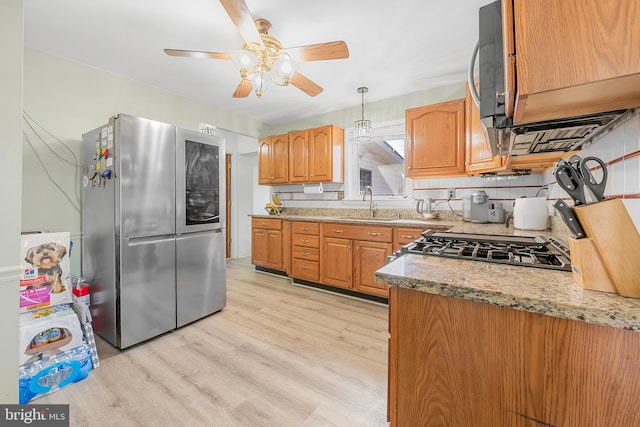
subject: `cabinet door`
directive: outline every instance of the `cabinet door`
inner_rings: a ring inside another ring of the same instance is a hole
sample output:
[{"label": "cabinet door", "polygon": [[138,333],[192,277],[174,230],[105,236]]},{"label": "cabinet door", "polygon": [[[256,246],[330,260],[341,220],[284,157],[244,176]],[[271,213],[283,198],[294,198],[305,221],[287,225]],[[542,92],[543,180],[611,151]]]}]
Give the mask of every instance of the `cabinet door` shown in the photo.
[{"label": "cabinet door", "polygon": [[252,229],[252,264],[258,266],[267,266],[268,262],[269,240],[265,229]]},{"label": "cabinet door", "polygon": [[384,297],[388,297],[388,285],[376,282],[375,277],[375,272],[386,264],[387,256],[392,255],[392,243],[357,241],[353,243],[355,246],[354,257],[355,271],[354,290],[373,295]]},{"label": "cabinet door", "polygon": [[346,288],[352,288],[352,241],[347,239],[342,239],[336,238],[326,237],[322,239],[321,268],[321,283]]},{"label": "cabinet door", "polygon": [[637,48],[640,44],[640,27],[637,22],[640,14],[640,3],[636,0],[568,0],[551,2],[538,0],[514,0],[513,5],[515,32],[515,48],[517,96],[514,119],[514,123],[524,123],[638,106],[640,95],[640,61]]},{"label": "cabinet door", "polygon": [[467,83],[467,95],[465,101],[465,105],[466,111],[465,115],[466,137],[466,154],[465,169],[467,173],[472,173],[494,171],[502,168],[503,164],[503,157],[499,156],[493,156],[490,145],[487,133],[479,118],[479,110],[471,97],[469,88]]},{"label": "cabinet door", "polygon": [[282,270],[283,266],[282,241],[282,232],[275,230],[267,230],[268,247],[267,256],[267,263],[266,267],[278,270]]},{"label": "cabinet door", "polygon": [[465,140],[465,118],[464,99],[461,99],[442,103],[406,110],[406,136],[407,140],[405,161],[406,175],[413,178],[436,176],[452,176],[464,174]]},{"label": "cabinet door", "polygon": [[276,184],[288,183],[288,158],[289,154],[288,147],[288,134],[273,136],[271,141],[272,163],[272,168],[273,174],[271,183]]},{"label": "cabinet door", "polygon": [[259,140],[258,161],[258,184],[263,185],[269,185],[271,182],[271,178],[273,175],[273,164],[271,156],[271,138],[265,138]]},{"label": "cabinet door", "polygon": [[300,182],[308,182],[309,176],[309,155],[308,130],[289,133],[289,180],[291,183]]},{"label": "cabinet door", "polygon": [[288,148],[288,135],[285,134],[261,139],[259,140],[258,163],[258,184],[265,185],[288,183],[288,159],[289,155]]},{"label": "cabinet door", "polygon": [[309,130],[309,146],[310,150],[309,163],[309,182],[315,182],[330,181],[333,179],[332,168],[332,126],[325,126]]},{"label": "cabinet door", "polygon": [[264,267],[278,270],[282,270],[283,266],[282,243],[282,232],[279,230],[253,229],[252,238],[252,264]]}]

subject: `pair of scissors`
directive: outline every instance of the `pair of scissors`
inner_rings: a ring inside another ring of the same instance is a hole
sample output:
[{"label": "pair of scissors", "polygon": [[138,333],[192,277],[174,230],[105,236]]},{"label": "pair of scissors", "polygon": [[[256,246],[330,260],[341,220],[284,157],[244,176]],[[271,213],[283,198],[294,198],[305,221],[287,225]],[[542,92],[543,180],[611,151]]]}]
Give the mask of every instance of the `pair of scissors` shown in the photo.
[{"label": "pair of scissors", "polygon": [[[587,204],[597,202],[603,200],[608,174],[605,163],[600,159],[596,157],[585,157],[584,159],[577,155],[572,155],[568,161],[559,160],[554,171],[554,175],[558,184],[572,197],[575,205]],[[597,178],[594,174],[599,168],[602,172],[602,176]]]}]

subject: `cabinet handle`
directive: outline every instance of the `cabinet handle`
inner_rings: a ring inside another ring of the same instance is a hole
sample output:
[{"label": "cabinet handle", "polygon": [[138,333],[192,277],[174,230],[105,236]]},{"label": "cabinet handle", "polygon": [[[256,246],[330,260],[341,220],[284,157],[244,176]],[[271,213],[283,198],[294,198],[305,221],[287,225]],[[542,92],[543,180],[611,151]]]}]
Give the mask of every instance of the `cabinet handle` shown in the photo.
[{"label": "cabinet handle", "polygon": [[308,243],[311,241],[309,240],[300,240],[304,243]]},{"label": "cabinet handle", "polygon": [[309,231],[310,229],[310,227],[303,227],[302,230],[305,231]]},{"label": "cabinet handle", "polygon": [[302,266],[300,267],[305,270],[309,269],[309,266],[304,265]]},{"label": "cabinet handle", "polygon": [[342,233],[343,231],[344,230],[339,230],[333,229],[335,230],[331,230],[332,232],[337,233]]},{"label": "cabinet handle", "polygon": [[261,225],[264,226],[268,226],[268,223],[262,222]]},{"label": "cabinet handle", "polygon": [[307,256],[311,254],[308,252],[302,252],[301,254]]},{"label": "cabinet handle", "polygon": [[371,236],[379,236],[382,234],[378,232],[368,232],[367,234]]},{"label": "cabinet handle", "polygon": [[404,235],[400,236],[403,238],[412,239],[417,239],[418,237],[419,236]]}]

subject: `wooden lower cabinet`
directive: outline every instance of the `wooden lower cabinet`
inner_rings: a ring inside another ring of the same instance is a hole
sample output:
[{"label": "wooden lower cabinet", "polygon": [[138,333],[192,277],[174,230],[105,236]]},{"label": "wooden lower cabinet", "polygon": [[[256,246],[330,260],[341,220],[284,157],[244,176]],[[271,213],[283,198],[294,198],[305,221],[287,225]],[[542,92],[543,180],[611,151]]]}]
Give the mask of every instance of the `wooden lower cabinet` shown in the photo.
[{"label": "wooden lower cabinet", "polygon": [[377,227],[358,225],[323,223],[321,229],[321,283],[336,286],[371,295],[388,298],[388,285],[375,282],[375,271],[385,265],[387,257],[392,254],[393,229],[389,227]]},{"label": "wooden lower cabinet", "polygon": [[320,278],[320,274],[319,223],[315,222],[299,221],[290,221],[292,234],[291,245],[291,262],[292,268],[289,274],[292,277],[313,282],[319,282]]},{"label": "wooden lower cabinet", "polygon": [[387,243],[360,241],[356,241],[353,260],[354,266],[354,274],[353,288],[357,291],[386,298],[388,297],[388,285],[376,282],[375,277],[375,272],[386,264],[387,256],[391,255],[392,251],[392,243]]},{"label": "wooden lower cabinet", "polygon": [[576,426],[640,426],[640,413],[637,409],[637,399],[640,389],[640,333],[596,325],[402,288],[391,287],[389,302],[389,400],[388,415],[392,426]]},{"label": "wooden lower cabinet", "polygon": [[391,227],[334,223],[323,223],[311,221],[285,220],[278,218],[253,217],[252,222],[252,264],[257,266],[285,272],[289,277],[319,284],[337,287],[377,297],[388,298],[388,285],[376,282],[374,273],[385,265],[389,256],[402,245],[419,238],[422,230],[418,228]]},{"label": "wooden lower cabinet", "polygon": [[420,238],[421,236],[422,229],[410,228],[398,228],[393,229],[393,251],[397,251],[401,249],[401,247]]},{"label": "wooden lower cabinet", "polygon": [[352,241],[348,239],[325,237],[322,240],[322,254],[321,275],[320,279],[321,283],[348,289],[352,289]]},{"label": "wooden lower cabinet", "polygon": [[252,218],[252,264],[263,267],[278,270],[284,270],[283,257],[283,241],[282,220],[278,219],[272,219]]}]

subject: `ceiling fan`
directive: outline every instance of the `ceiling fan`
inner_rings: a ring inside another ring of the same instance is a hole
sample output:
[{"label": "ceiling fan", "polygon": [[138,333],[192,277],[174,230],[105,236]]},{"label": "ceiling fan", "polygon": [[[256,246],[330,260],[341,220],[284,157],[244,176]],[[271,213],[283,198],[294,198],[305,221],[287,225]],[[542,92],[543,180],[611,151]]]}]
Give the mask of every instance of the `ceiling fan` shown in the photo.
[{"label": "ceiling fan", "polygon": [[244,0],[220,0],[227,13],[240,33],[244,41],[242,49],[227,53],[171,49],[164,49],[165,53],[171,56],[233,60],[240,72],[241,81],[233,95],[234,98],[243,98],[248,96],[253,88],[258,97],[262,96],[264,90],[270,82],[283,86],[291,84],[312,97],[321,93],[323,88],[296,71],[300,62],[339,59],[344,59],[349,57],[348,47],[344,41],[335,41],[288,48],[283,48],[280,42],[268,33],[272,23],[265,19],[254,19],[249,12]]}]

